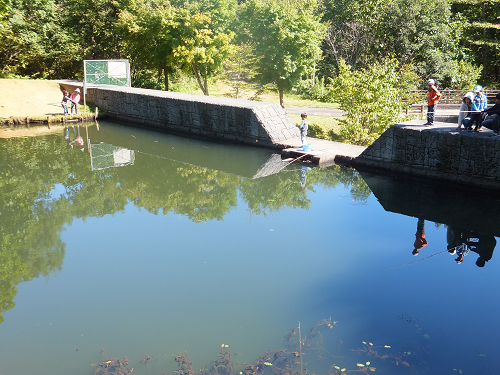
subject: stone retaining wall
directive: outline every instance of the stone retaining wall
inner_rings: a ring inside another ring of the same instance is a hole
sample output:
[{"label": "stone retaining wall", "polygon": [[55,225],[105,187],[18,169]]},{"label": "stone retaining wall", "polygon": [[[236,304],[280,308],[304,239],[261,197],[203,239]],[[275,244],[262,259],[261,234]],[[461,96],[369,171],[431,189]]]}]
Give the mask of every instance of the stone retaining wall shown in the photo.
[{"label": "stone retaining wall", "polygon": [[281,106],[277,104],[236,99],[196,95],[126,87],[103,86],[87,88],[86,101],[94,103],[98,107],[107,111],[110,118],[135,124],[141,126],[166,131],[172,133],[205,139],[228,141],[276,148],[280,148],[280,142],[289,139],[301,136],[299,130]]},{"label": "stone retaining wall", "polygon": [[433,127],[426,127],[421,125],[401,124],[392,126],[377,140],[357,157],[352,164],[356,166],[361,166],[425,177],[494,189],[500,188],[500,137],[495,137],[492,132],[487,129],[479,133],[473,133],[455,130],[455,125],[437,124]]}]

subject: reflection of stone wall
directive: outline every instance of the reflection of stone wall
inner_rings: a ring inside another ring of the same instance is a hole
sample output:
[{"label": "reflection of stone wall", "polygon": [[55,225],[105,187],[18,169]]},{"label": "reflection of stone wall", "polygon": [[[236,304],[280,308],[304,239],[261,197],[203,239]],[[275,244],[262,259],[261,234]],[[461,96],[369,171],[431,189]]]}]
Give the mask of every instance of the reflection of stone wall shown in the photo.
[{"label": "reflection of stone wall", "polygon": [[392,171],[450,181],[496,189],[500,188],[500,137],[492,137],[490,132],[472,133],[461,131],[455,131],[455,125],[445,127],[441,126],[430,128],[419,125],[395,125],[390,128],[358,157],[353,164],[361,166],[384,169]]},{"label": "reflection of stone wall", "polygon": [[129,122],[146,127],[183,135],[213,140],[222,140],[271,147],[275,147],[280,141],[301,136],[299,130],[283,109],[277,104],[236,99],[196,95],[135,88],[106,86],[101,86],[97,88],[88,88],[86,100],[95,103],[99,108],[107,111],[111,119]]}]

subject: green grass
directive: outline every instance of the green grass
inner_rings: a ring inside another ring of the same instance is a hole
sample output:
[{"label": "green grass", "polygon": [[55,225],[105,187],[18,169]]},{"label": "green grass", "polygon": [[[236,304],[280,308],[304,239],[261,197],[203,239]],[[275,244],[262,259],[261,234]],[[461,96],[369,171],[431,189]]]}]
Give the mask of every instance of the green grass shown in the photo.
[{"label": "green grass", "polygon": [[[340,135],[341,124],[339,123],[337,118],[333,117],[319,116],[308,116],[308,122],[309,126],[308,131],[308,136],[315,138],[324,139],[333,141],[342,142],[342,139]],[[289,114],[289,116],[296,124],[300,124],[301,120],[300,115],[296,114]]]}]

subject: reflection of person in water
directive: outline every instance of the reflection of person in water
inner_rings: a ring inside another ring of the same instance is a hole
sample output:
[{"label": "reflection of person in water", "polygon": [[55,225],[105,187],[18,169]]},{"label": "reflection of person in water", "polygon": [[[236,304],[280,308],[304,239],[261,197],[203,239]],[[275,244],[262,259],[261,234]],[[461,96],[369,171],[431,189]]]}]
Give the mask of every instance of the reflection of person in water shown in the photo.
[{"label": "reflection of person in water", "polygon": [[458,264],[462,263],[465,255],[468,253],[468,249],[467,245],[469,238],[469,232],[453,227],[448,226],[447,231],[447,248],[448,252],[452,255],[457,255],[457,258],[455,260]]},{"label": "reflection of person in water", "polygon": [[[494,250],[496,245],[496,239],[490,235],[474,234],[472,237],[478,241],[470,241],[468,245],[471,251],[475,252],[480,255],[476,261],[476,265],[479,267],[484,267],[485,263],[491,259]],[[469,239],[473,240],[473,238]]]},{"label": "reflection of person in water", "polygon": [[459,264],[463,262],[464,257],[470,250],[479,254],[476,264],[479,267],[484,267],[485,263],[491,259],[496,243],[494,236],[490,235],[485,235],[468,231],[466,231],[452,227],[448,227],[447,235],[448,251],[453,255],[457,255],[455,261]]},{"label": "reflection of person in water", "polygon": [[306,185],[307,178],[306,171],[311,169],[311,168],[304,166],[302,166],[299,172],[300,174],[300,184],[302,189],[304,190]]},{"label": "reflection of person in water", "polygon": [[77,126],[77,132],[74,126],[70,127],[72,128],[73,136],[73,140],[70,139],[70,134],[68,125],[65,129],[65,138],[68,142],[68,147],[73,148],[75,143],[78,147],[79,147],[81,151],[84,151],[84,143],[83,139],[80,134],[80,126]]},{"label": "reflection of person in water", "polygon": [[427,240],[425,238],[425,220],[420,218],[419,218],[417,223],[417,227],[416,238],[414,244],[414,251],[413,249],[412,253],[414,256],[418,255],[420,250],[428,244]]}]

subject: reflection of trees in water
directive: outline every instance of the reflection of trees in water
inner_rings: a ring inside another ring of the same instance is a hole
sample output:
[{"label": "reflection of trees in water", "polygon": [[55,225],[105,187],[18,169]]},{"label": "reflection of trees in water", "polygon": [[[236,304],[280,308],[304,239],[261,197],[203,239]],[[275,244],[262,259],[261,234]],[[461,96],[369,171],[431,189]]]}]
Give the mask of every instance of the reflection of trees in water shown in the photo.
[{"label": "reflection of trees in water", "polygon": [[87,153],[78,153],[68,148],[63,137],[50,136],[37,138],[0,140],[0,216],[2,223],[0,228],[0,323],[3,319],[1,314],[14,306],[14,298],[17,292],[16,285],[42,275],[46,277],[51,273],[61,269],[65,253],[65,245],[60,239],[60,231],[76,218],[98,217],[123,211],[129,202],[154,214],[171,212],[184,215],[196,222],[221,219],[237,205],[238,194],[247,205],[252,214],[260,215],[288,208],[307,208],[311,205],[306,193],[318,184],[332,188],[340,184],[350,188],[354,199],[361,200],[368,198],[370,192],[363,180],[354,170],[337,167],[307,170],[307,186],[302,190],[297,171],[286,170],[279,174],[253,180],[223,172],[146,155],[142,155],[134,165],[97,171],[91,171]]}]

